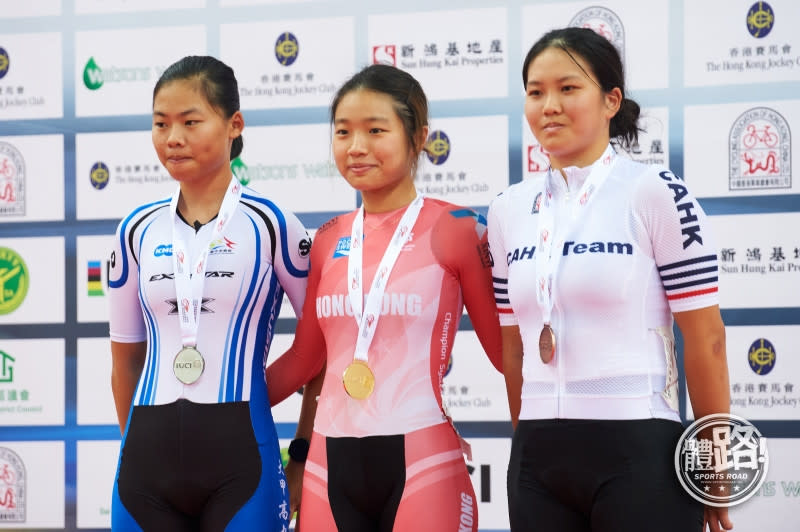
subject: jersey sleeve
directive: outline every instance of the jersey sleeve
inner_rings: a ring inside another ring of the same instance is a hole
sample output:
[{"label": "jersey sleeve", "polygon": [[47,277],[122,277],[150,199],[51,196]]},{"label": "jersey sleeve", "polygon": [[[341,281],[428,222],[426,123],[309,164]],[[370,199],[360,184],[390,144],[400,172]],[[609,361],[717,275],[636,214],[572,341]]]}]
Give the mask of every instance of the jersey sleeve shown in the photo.
[{"label": "jersey sleeve", "polygon": [[316,315],[316,296],[323,264],[326,254],[321,248],[326,245],[327,239],[318,237],[312,246],[308,257],[311,267],[308,274],[308,284],[305,291],[305,298],[301,311],[297,313],[299,317],[292,346],[280,357],[266,368],[266,380],[270,403],[273,407],[309,381],[321,371],[326,358],[325,340]]},{"label": "jersey sleeve", "polygon": [[464,208],[456,208],[441,217],[439,223],[444,225],[434,230],[434,235],[439,235],[439,242],[436,246],[449,269],[455,272],[459,280],[464,304],[470,317],[474,329],[483,348],[491,362],[498,371],[502,372],[502,343],[497,312],[495,306],[491,278],[492,256],[489,250],[486,220],[484,216],[470,209]]},{"label": "jersey sleeve", "polygon": [[648,175],[641,181],[635,197],[635,208],[647,234],[669,306],[673,313],[698,309],[718,304],[718,263],[715,244],[706,215],[696,198],[690,193],[685,182],[667,169],[659,167],[648,169]]},{"label": "jersey sleeve", "polygon": [[518,321],[510,303],[508,289],[508,267],[506,259],[507,251],[504,238],[505,234],[505,225],[504,215],[507,211],[507,199],[508,191],[494,198],[489,207],[487,219],[489,249],[493,260],[491,270],[494,298],[501,326],[510,326],[517,325]]},{"label": "jersey sleeve", "polygon": [[139,297],[139,275],[138,254],[131,247],[135,241],[132,234],[134,224],[132,222],[133,216],[129,216],[120,223],[117,229],[110,255],[109,286],[109,317],[110,339],[115,342],[126,343],[133,343],[146,341],[146,327]]},{"label": "jersey sleeve", "polygon": [[276,207],[272,210],[277,220],[280,235],[275,235],[277,240],[273,265],[280,284],[287,296],[297,316],[301,315],[305,298],[308,275],[311,240],[306,229],[297,217],[292,212],[282,211]]}]

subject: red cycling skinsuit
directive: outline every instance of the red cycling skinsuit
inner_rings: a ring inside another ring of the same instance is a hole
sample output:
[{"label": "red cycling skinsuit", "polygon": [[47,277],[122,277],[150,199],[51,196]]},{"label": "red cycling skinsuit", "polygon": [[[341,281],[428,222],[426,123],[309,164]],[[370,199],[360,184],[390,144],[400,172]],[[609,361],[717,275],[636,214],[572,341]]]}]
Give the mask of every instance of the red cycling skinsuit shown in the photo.
[{"label": "red cycling skinsuit", "polygon": [[[349,245],[353,212],[328,221],[317,233],[311,255],[312,267],[306,301],[292,350],[267,369],[267,380],[272,404],[282,399],[320,371],[327,351],[326,376],[319,400],[311,447],[305,470],[300,519],[302,529],[315,531],[340,530],[477,530],[477,504],[457,436],[442,410],[441,385],[464,304],[483,346],[496,368],[501,369],[501,340],[489,269],[492,257],[488,254],[485,220],[475,212],[442,201],[426,198],[421,212],[389,278],[376,332],[367,357],[376,381],[374,392],[363,401],[349,397],[342,386],[342,374],[353,358],[358,329],[350,304],[347,285]],[[404,209],[364,217],[364,285],[369,287],[375,272]]]}]

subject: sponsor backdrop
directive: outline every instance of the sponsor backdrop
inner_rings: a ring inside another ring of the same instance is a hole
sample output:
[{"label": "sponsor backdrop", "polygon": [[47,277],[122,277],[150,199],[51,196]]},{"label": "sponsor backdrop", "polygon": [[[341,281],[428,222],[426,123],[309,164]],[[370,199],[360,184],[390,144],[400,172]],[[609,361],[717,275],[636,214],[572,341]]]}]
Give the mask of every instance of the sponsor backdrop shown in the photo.
[{"label": "sponsor backdrop", "polygon": [[[800,177],[792,175],[800,163],[800,13],[794,0],[721,0],[479,1],[411,0],[395,3],[354,0],[42,0],[23,2],[0,0],[0,529],[107,529],[119,440],[109,383],[110,361],[107,319],[107,275],[110,238],[120,218],[139,203],[168,195],[175,187],[150,146],[150,110],[153,84],[165,67],[185,54],[213,54],[235,67],[246,123],[244,152],[232,165],[237,178],[291,208],[312,231],[332,216],[355,208],[359,200],[338,175],[331,157],[327,106],[339,84],[359,68],[373,62],[389,62],[419,78],[431,100],[429,152],[420,165],[417,185],[420,192],[485,211],[491,199],[508,185],[546,169],[546,159],[524,121],[520,68],[527,49],[547,29],[569,25],[590,27],[612,41],[625,58],[630,94],[642,104],[644,133],[625,156],[667,165],[686,181],[710,215],[720,259],[721,301],[728,334],[732,411],[754,422],[769,441],[771,464],[760,493],[733,511],[738,531],[790,528],[800,496]],[[472,441],[474,459],[469,465],[479,502],[481,530],[508,530],[505,473],[511,434],[502,376],[490,368],[467,319],[462,319],[442,397],[463,434]],[[292,437],[301,398],[298,394],[274,410],[283,445]],[[273,346],[273,356],[290,344],[296,318],[285,304]],[[681,414],[689,421],[693,416],[682,386]]]}]

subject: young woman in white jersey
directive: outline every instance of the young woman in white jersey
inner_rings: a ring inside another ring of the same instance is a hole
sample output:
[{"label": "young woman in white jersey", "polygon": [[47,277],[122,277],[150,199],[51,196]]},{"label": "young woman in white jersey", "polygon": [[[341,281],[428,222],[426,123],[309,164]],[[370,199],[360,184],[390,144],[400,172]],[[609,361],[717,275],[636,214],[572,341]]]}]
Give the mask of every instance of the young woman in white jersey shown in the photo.
[{"label": "young woman in white jersey", "polygon": [[112,529],[116,531],[165,530],[285,531],[289,525],[288,491],[264,379],[266,358],[284,291],[298,313],[302,307],[307,278],[309,236],[296,217],[255,192],[245,188],[232,176],[230,161],[241,153],[244,122],[239,106],[237,83],[232,69],[213,57],[184,57],[164,71],[153,91],[152,141],[160,161],[178,184],[173,196],[138,207],[120,222],[111,259],[110,288],[110,329],[112,360],[112,389],[123,439],[112,498]]},{"label": "young woman in white jersey", "polygon": [[[404,71],[385,65],[372,65],[355,74],[338,92],[332,104],[333,152],[337,167],[348,183],[362,194],[362,208],[330,220],[317,231],[312,249],[308,294],[292,348],[266,370],[271,403],[282,400],[326,366],[311,437],[314,400],[307,391],[298,436],[311,439],[303,479],[299,523],[303,532],[476,531],[478,526],[477,503],[462,453],[462,443],[442,407],[441,386],[464,305],[467,309],[479,339],[497,369],[501,362],[501,339],[492,290],[484,218],[470,210],[417,194],[413,176],[428,133],[427,100],[418,82]],[[306,459],[297,439],[289,451],[293,459]]]},{"label": "young woman in white jersey", "polygon": [[[704,508],[680,488],[672,458],[682,429],[678,412],[678,390],[672,332],[673,317],[684,339],[684,365],[694,416],[729,412],[729,398],[724,327],[718,306],[716,252],[703,211],[682,182],[666,168],[636,163],[615,153],[612,142],[629,145],[636,141],[639,106],[625,96],[623,69],[618,52],[610,42],[589,29],[571,28],[549,31],[530,50],[524,62],[525,114],[530,128],[550,158],[550,171],[510,187],[491,203],[488,220],[497,305],[502,325],[504,370],[514,429],[508,479],[509,507],[512,531],[569,532],[700,531],[704,524]],[[705,518],[714,532],[732,527],[725,508],[707,507]]]}]

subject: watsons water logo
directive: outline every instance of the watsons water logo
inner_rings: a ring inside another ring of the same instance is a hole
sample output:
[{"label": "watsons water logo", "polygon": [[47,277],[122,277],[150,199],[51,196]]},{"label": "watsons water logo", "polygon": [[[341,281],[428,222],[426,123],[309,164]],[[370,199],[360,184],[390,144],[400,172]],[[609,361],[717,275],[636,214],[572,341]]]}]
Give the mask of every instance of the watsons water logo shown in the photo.
[{"label": "watsons water logo", "polygon": [[757,374],[763,376],[771,372],[775,365],[776,359],[776,352],[772,343],[768,339],[760,338],[752,343],[748,351],[748,363],[752,371]]},{"label": "watsons water logo", "polygon": [[25,214],[25,186],[26,176],[25,161],[20,151],[10,143],[0,141],[0,217],[7,216],[17,216]]},{"label": "watsons water logo", "polygon": [[309,179],[323,178],[328,179],[339,179],[338,171],[334,163],[328,160],[324,161],[303,163],[266,165],[262,164],[248,164],[238,157],[231,162],[231,170],[240,183],[245,186],[255,181],[268,181],[295,180],[302,177]]},{"label": "watsons water logo", "polygon": [[765,107],[758,107],[747,110],[738,117],[731,128],[729,136],[729,191],[746,190],[761,190],[791,188],[792,182],[791,159],[791,135],[788,122],[782,115],[773,109]]},{"label": "watsons water logo", "polygon": [[755,38],[764,38],[770,33],[774,25],[775,19],[775,13],[771,6],[766,2],[760,1],[753,4],[748,10],[746,18],[747,31]]},{"label": "watsons water logo", "polygon": [[275,48],[275,56],[279,63],[284,66],[290,66],[297,60],[299,52],[299,43],[295,35],[287,31],[280,34],[276,41]]},{"label": "watsons water logo", "polygon": [[106,82],[110,83],[123,82],[136,82],[149,81],[160,75],[163,69],[154,69],[150,67],[118,67],[114,66],[102,68],[98,65],[93,57],[90,57],[84,68],[83,75],[83,81],[86,88],[93,91],[100,89]]},{"label": "watsons water logo", "polygon": [[0,447],[0,523],[22,523],[26,521],[26,505],[27,499],[26,470],[23,460],[12,450],[5,447]]},{"label": "watsons water logo", "polygon": [[0,47],[0,79],[3,79],[7,74],[9,70],[10,64],[10,58],[8,52],[4,48]]},{"label": "watsons water logo", "polygon": [[29,271],[25,263],[20,255],[12,249],[4,247],[0,247],[0,315],[10,314],[18,308],[22,303],[27,295],[29,284]]},{"label": "watsons water logo", "polygon": [[620,18],[613,11],[604,7],[594,6],[582,10],[577,13],[567,25],[571,27],[578,27],[591,29],[611,42],[617,49],[624,63],[625,55],[625,45],[624,28]]},{"label": "watsons water logo", "polygon": [[451,150],[451,143],[449,138],[445,132],[440,130],[434,130],[429,136],[425,144],[425,152],[429,161],[435,165],[441,165],[445,163],[449,157]]},{"label": "watsons water logo", "polygon": [[92,187],[97,190],[102,190],[109,184],[110,172],[108,167],[104,162],[100,161],[93,164],[90,170],[90,182]]}]

